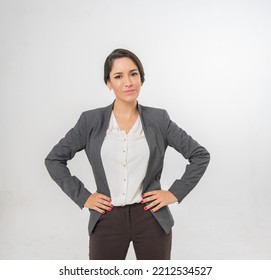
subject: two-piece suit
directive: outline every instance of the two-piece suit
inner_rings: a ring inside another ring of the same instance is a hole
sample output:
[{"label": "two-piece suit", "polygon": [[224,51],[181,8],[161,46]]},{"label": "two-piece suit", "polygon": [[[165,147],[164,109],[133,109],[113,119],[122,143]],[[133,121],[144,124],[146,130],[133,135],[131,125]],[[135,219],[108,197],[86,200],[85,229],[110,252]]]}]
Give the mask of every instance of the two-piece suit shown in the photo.
[{"label": "two-piece suit", "polygon": [[[77,123],[53,149],[45,159],[46,166],[52,178],[62,189],[79,207],[83,208],[86,201],[91,194],[77,177],[72,176],[67,166],[67,161],[73,158],[75,153],[84,149],[91,165],[95,179],[98,193],[101,193],[110,197],[110,191],[104,170],[100,153],[101,148],[108,126],[110,117],[114,103],[109,106],[88,111],[82,113]],[[173,147],[191,162],[187,166],[182,178],[175,181],[169,189],[177,198],[179,203],[194,188],[204,173],[208,165],[210,158],[208,151],[194,140],[183,130],[170,120],[169,116],[165,110],[142,106],[138,104],[138,109],[145,135],[150,151],[150,156],[146,175],[143,181],[143,193],[148,191],[161,189],[160,180],[163,164],[164,157],[167,146]],[[174,224],[173,218],[167,206],[160,209],[153,214],[167,234]],[[96,211],[90,209],[89,232],[90,235],[97,222],[101,214]]]}]

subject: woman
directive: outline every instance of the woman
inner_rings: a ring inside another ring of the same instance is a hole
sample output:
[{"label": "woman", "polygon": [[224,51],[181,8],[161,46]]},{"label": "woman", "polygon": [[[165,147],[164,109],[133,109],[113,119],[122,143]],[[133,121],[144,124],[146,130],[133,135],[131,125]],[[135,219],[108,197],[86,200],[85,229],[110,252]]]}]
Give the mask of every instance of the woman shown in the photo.
[{"label": "woman", "polygon": [[[90,211],[89,230],[89,259],[125,259],[131,241],[132,241],[137,259],[170,259],[173,221],[168,205],[176,202],[180,203],[184,198],[196,185],[206,170],[210,158],[209,153],[171,120],[165,110],[147,107],[138,104],[137,99],[144,81],[144,72],[142,64],[136,55],[126,49],[116,49],[107,58],[104,65],[104,80],[108,88],[115,93],[115,102],[107,107],[92,110],[82,113],[77,123],[51,151],[44,162],[52,178],[73,201],[81,208],[87,207]],[[183,155],[189,162],[181,179],[177,179],[168,190],[161,190],[160,181],[164,157],[167,146],[171,146]],[[73,158],[76,152],[84,149],[91,164],[98,192],[90,193],[80,180],[71,174],[67,166],[67,161]]]}]

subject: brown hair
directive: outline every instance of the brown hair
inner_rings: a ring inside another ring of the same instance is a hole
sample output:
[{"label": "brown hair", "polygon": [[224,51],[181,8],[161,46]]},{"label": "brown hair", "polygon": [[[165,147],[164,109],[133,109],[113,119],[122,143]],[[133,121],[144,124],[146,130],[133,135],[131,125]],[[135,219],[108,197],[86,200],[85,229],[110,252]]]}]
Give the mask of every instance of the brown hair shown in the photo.
[{"label": "brown hair", "polygon": [[141,62],[137,56],[135,54],[128,50],[124,49],[115,49],[106,59],[104,65],[104,81],[106,85],[109,80],[110,80],[110,76],[109,76],[113,66],[115,59],[120,58],[126,57],[132,60],[136,65],[139,71],[140,76],[142,84],[144,83],[145,79],[145,75],[143,66]]}]

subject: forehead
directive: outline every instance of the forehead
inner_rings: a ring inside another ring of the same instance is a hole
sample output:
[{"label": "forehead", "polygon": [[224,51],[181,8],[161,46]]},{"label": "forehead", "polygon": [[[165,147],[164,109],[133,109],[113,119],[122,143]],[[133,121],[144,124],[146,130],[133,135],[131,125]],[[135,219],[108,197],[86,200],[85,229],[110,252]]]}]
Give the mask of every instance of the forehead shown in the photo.
[{"label": "forehead", "polygon": [[130,58],[124,57],[122,58],[118,58],[114,60],[112,67],[112,72],[122,72],[129,71],[135,69],[139,70],[138,69],[138,68],[134,62]]}]

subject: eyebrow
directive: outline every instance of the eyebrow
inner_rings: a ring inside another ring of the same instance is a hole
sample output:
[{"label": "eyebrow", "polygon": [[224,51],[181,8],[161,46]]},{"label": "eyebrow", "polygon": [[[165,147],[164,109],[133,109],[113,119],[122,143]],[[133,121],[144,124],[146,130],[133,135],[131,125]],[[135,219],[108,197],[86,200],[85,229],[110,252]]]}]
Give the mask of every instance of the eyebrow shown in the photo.
[{"label": "eyebrow", "polygon": [[[122,72],[117,72],[112,75],[118,75],[124,73]],[[132,73],[130,72],[138,71],[138,69],[133,69],[128,72]]]}]

